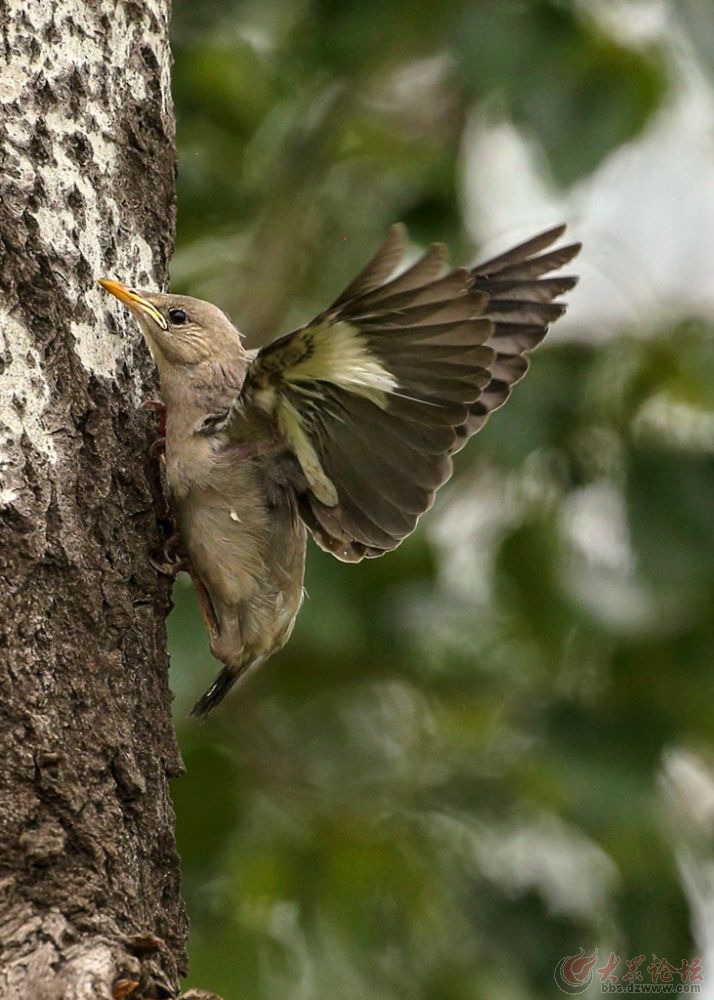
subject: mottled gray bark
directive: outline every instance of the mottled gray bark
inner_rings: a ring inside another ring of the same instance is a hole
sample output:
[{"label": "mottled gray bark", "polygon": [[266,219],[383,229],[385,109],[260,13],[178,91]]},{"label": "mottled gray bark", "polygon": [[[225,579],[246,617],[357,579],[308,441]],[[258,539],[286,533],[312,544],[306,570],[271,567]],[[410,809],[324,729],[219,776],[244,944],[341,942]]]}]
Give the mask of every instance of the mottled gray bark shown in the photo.
[{"label": "mottled gray bark", "polygon": [[0,921],[0,996],[5,1000],[60,1000],[174,996],[184,961],[186,926],[168,783],[182,769],[171,722],[164,625],[169,589],[150,567],[146,556],[158,543],[155,512],[160,486],[146,447],[154,434],[151,415],[136,408],[152,392],[153,374],[137,332],[94,283],[96,275],[115,275],[138,285],[163,286],[173,239],[174,160],[167,1],[0,0],[4,65],[0,71]]}]

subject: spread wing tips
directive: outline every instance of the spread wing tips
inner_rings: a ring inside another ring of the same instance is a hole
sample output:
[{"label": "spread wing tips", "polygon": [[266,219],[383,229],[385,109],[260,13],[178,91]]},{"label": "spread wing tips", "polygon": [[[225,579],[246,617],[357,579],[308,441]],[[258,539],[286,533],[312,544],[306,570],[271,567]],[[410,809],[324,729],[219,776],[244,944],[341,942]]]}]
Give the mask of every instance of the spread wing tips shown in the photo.
[{"label": "spread wing tips", "polygon": [[577,256],[581,243],[553,246],[565,233],[565,225],[553,227],[472,268],[445,272],[445,247],[434,243],[413,264],[399,271],[408,243],[406,226],[393,225],[375,255],[329,308],[311,323],[264,350],[256,357],[246,392],[267,415],[285,413],[283,438],[301,472],[297,503],[301,517],[321,547],[347,563],[375,557],[398,546],[433,502],[434,493],[451,475],[451,455],[484,425],[490,413],[502,405],[529,368],[528,356],[567,307],[559,298],[577,285],[577,275],[554,274]]},{"label": "spread wing tips", "polygon": [[[494,275],[502,271],[515,262],[520,262],[527,258],[531,258],[545,250],[558,240],[566,232],[566,224],[560,224],[536,235],[504,252],[477,265],[473,269],[474,274]],[[567,247],[555,251],[561,254],[567,251],[571,248]],[[564,263],[578,252],[579,244],[578,249],[574,250],[571,257],[567,257]]]},{"label": "spread wing tips", "polygon": [[491,380],[478,399],[470,406],[467,418],[456,430],[457,438],[454,451],[460,450],[469,438],[483,427],[491,413],[506,402],[512,389],[528,370],[528,355],[545,337],[551,323],[564,314],[567,308],[565,303],[553,300],[575,287],[579,279],[576,275],[551,275],[576,257],[583,245],[578,242],[548,250],[565,231],[565,226],[561,225],[548,230],[498,256],[473,267],[474,286],[490,299],[484,313],[493,323],[493,332],[488,343],[497,352]]}]

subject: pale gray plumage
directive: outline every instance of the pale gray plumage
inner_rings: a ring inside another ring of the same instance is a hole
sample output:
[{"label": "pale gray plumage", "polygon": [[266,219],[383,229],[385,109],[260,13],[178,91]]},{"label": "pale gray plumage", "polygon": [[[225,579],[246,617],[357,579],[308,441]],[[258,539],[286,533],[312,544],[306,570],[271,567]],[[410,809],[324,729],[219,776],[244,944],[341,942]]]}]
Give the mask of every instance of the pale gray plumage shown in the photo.
[{"label": "pale gray plumage", "polygon": [[405,227],[394,226],[376,255],[331,306],[310,323],[255,352],[246,351],[234,326],[216,306],[184,296],[131,291],[117,282],[102,280],[103,286],[133,310],[156,360],[166,412],[166,471],[182,545],[203,596],[213,653],[226,666],[193,711],[202,715],[219,702],[239,675],[286,643],[301,605],[307,525],[319,545],[346,562],[382,555],[410,534],[438,488],[451,476],[451,457],[505,400],[529,366],[527,356],[566,307],[554,300],[577,283],[573,276],[543,277],[575,257],[579,243],[548,250],[565,229],[560,226],[476,267],[443,273],[445,249],[435,244],[413,265],[393,278],[407,246]]}]

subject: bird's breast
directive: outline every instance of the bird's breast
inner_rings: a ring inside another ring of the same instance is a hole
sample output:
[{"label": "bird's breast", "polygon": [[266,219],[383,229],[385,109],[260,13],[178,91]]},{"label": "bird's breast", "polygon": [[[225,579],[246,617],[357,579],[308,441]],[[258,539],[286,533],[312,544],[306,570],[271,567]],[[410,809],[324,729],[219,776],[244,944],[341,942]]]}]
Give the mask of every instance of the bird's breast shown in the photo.
[{"label": "bird's breast", "polygon": [[218,456],[214,438],[207,435],[194,434],[183,436],[179,439],[172,439],[169,425],[166,444],[166,473],[170,492],[175,499],[180,501],[193,492],[200,491],[210,487],[215,475]]}]

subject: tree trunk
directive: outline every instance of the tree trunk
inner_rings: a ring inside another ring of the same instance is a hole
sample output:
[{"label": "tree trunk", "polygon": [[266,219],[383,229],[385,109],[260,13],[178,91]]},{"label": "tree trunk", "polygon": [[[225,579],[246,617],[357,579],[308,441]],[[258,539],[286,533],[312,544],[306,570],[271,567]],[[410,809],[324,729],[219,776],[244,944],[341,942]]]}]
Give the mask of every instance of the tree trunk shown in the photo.
[{"label": "tree trunk", "polygon": [[146,557],[158,544],[155,512],[161,488],[147,445],[155,434],[151,415],[136,408],[153,390],[153,373],[138,333],[94,283],[95,276],[114,275],[139,286],[163,286],[173,239],[174,158],[167,0],[51,0],[0,0],[0,19],[5,59],[0,79],[0,589],[0,997],[4,1000],[88,1000],[176,996],[187,932],[168,783],[182,768],[171,722],[164,621],[169,606],[168,583],[158,580]]}]

